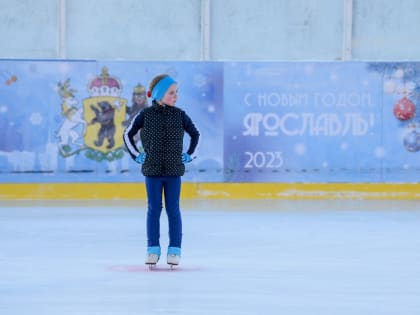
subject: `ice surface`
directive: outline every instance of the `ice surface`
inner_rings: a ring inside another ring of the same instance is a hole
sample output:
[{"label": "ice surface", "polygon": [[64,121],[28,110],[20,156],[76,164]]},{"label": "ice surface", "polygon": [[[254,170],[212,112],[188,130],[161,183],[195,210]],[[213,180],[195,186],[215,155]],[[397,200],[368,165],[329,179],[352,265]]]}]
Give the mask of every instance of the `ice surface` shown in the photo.
[{"label": "ice surface", "polygon": [[[55,202],[0,203],[0,315],[131,314],[212,314],[320,314],[324,315],[369,314],[420,314],[420,209],[418,201],[407,202],[297,201],[218,201],[184,202],[183,213],[184,238],[181,265],[174,271],[170,271],[163,256],[155,271],[151,271],[143,264],[145,256],[145,201],[128,203],[115,201],[102,203],[84,202],[73,203]],[[163,212],[161,231],[163,254],[167,245],[167,223]]]}]

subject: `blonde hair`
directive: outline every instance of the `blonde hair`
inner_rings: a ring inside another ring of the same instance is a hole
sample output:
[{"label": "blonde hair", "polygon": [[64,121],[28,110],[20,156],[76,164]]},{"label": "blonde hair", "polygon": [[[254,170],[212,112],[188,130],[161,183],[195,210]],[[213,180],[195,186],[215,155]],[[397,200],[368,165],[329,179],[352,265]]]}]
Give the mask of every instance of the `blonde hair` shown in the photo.
[{"label": "blonde hair", "polygon": [[170,76],[167,74],[161,74],[156,76],[155,76],[150,83],[149,88],[150,93],[152,90],[153,92],[153,88],[157,85],[157,83],[160,81],[164,78]]}]

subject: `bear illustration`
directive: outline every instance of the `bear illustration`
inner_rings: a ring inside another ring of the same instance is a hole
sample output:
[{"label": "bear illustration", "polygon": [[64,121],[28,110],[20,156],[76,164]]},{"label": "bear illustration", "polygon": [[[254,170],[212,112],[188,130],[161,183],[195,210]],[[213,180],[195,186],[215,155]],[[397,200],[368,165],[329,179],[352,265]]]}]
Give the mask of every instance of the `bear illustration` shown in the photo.
[{"label": "bear illustration", "polygon": [[108,141],[107,149],[111,149],[115,144],[114,136],[115,136],[116,129],[114,121],[115,110],[110,103],[106,101],[98,102],[99,109],[93,105],[90,106],[92,110],[93,110],[95,114],[95,118],[92,119],[90,123],[91,125],[96,123],[100,123],[100,128],[97,135],[97,140],[94,141],[94,143],[97,147],[101,147],[106,138]]}]

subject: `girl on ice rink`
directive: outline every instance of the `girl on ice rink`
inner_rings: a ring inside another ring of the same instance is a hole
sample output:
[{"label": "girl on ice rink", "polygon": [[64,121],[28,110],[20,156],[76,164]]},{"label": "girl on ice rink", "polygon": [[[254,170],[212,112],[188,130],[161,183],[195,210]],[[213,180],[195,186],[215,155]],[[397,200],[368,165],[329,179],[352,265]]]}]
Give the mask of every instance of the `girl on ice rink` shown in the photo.
[{"label": "girl on ice rink", "polygon": [[[199,136],[199,132],[190,118],[185,111],[175,107],[178,91],[176,81],[167,74],[157,75],[151,82],[148,96],[152,98],[152,106],[144,109],[136,115],[124,132],[123,138],[128,151],[132,158],[138,163],[142,165],[141,169],[145,179],[148,203],[147,218],[147,254],[145,263],[152,267],[157,263],[161,255],[160,240],[160,218],[162,207],[162,191],[164,195],[165,207],[168,216],[169,238],[169,245],[167,253],[167,263],[172,266],[179,264],[181,254],[182,226],[180,207],[181,177],[185,171],[185,164],[192,161],[192,155],[197,147]],[[183,143],[184,131],[190,135],[189,149],[183,153]],[[144,151],[140,152],[137,148],[134,138],[139,131],[142,145]]]}]

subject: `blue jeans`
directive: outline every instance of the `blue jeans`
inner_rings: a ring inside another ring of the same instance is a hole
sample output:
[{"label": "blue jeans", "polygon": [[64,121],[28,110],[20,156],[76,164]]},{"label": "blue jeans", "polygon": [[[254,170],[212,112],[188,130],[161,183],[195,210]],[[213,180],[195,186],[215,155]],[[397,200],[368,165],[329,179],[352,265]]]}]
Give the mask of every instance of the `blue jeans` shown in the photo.
[{"label": "blue jeans", "polygon": [[146,176],[145,179],[148,201],[147,222],[147,239],[148,247],[156,246],[160,246],[160,219],[162,208],[162,194],[163,192],[165,203],[165,207],[168,218],[169,236],[169,247],[181,247],[182,235],[182,222],[179,203],[180,203],[181,181],[181,176]]}]

